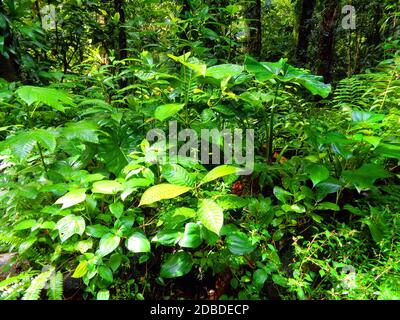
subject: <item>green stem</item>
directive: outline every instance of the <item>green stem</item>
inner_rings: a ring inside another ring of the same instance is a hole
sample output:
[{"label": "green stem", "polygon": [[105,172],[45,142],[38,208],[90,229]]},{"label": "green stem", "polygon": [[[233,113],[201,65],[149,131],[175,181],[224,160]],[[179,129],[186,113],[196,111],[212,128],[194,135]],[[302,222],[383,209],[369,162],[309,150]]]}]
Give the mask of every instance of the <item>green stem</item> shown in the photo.
[{"label": "green stem", "polygon": [[276,98],[278,93],[279,87],[279,85],[277,85],[276,90],[274,95],[271,109],[269,125],[268,136],[267,158],[267,162],[272,164],[273,148],[273,143],[274,135],[273,137],[274,118]]},{"label": "green stem", "polygon": [[39,152],[42,164],[45,171],[47,174],[48,170],[47,167],[45,163],[43,154],[42,149],[39,143],[37,141],[37,145]]}]

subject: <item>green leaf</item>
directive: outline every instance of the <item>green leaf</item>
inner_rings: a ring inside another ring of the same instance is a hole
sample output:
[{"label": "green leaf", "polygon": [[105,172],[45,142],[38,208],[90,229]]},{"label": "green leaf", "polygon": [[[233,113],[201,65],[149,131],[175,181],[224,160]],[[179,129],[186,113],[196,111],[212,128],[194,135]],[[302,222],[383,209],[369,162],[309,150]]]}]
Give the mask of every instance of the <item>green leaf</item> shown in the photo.
[{"label": "green leaf", "polygon": [[111,253],[112,252],[119,246],[120,242],[120,237],[111,233],[108,233],[101,238],[99,243],[99,247],[98,252],[97,250],[98,255],[103,257]]},{"label": "green leaf", "polygon": [[113,274],[111,269],[104,265],[100,265],[98,269],[99,274],[101,277],[102,278],[108,282],[111,283],[113,282]]},{"label": "green leaf", "polygon": [[86,197],[86,189],[78,189],[69,192],[65,195],[57,200],[54,204],[62,204],[62,209],[65,209],[71,207],[84,201],[85,201]]},{"label": "green leaf", "polygon": [[109,264],[111,268],[114,272],[118,269],[121,264],[122,260],[122,258],[121,254],[117,253],[115,253],[111,255],[109,262]]},{"label": "green leaf", "polygon": [[182,194],[187,192],[192,189],[189,187],[180,186],[169,184],[160,184],[150,188],[146,190],[142,196],[139,206],[147,205],[162,200],[175,198]]},{"label": "green leaf", "polygon": [[198,75],[205,76],[206,74],[207,66],[203,63],[199,62],[197,59],[193,58],[192,57],[192,61],[189,62],[188,60],[191,53],[190,52],[178,57],[168,53],[168,57],[195,71]]},{"label": "green leaf", "polygon": [[59,230],[59,235],[62,242],[66,241],[68,239],[75,234],[77,234],[82,235],[85,230],[85,222],[83,218],[79,216],[76,216],[71,214],[66,216],[57,222],[55,229]]},{"label": "green leaf", "polygon": [[222,80],[240,75],[243,71],[244,67],[236,64],[223,64],[214,66],[208,68],[206,72],[206,77],[211,77],[220,80]]},{"label": "green leaf", "polygon": [[108,233],[109,233],[110,230],[105,226],[98,224],[94,225],[91,225],[86,227],[86,233],[90,236],[97,238],[101,238],[104,235]]},{"label": "green leaf", "polygon": [[172,184],[180,186],[187,186],[191,187],[194,185],[195,181],[186,169],[176,164],[167,164],[162,167],[162,174],[167,181]]},{"label": "green leaf", "polygon": [[23,298],[22,296],[22,300],[37,300],[40,298],[40,294],[42,290],[45,286],[51,274],[50,269],[49,271],[43,272],[37,276],[31,281],[30,285],[26,291],[25,292]]},{"label": "green leaf", "polygon": [[13,230],[18,231],[20,230],[31,229],[32,227],[37,225],[37,221],[33,219],[28,219],[30,220],[25,220],[14,225]]},{"label": "green leaf", "polygon": [[382,165],[372,164],[364,164],[360,169],[354,170],[342,171],[342,177],[347,183],[351,183],[356,187],[358,191],[365,190],[371,188],[377,179],[386,178],[390,177],[390,175],[385,169]]},{"label": "green leaf", "polygon": [[306,72],[292,66],[288,65],[288,67],[284,76],[279,78],[283,81],[286,82],[298,83],[310,91],[314,95],[318,95],[324,98],[328,97],[331,91],[331,85],[323,83],[323,77],[310,74]]},{"label": "green leaf", "polygon": [[62,300],[63,298],[63,276],[62,274],[59,270],[57,273],[53,272],[49,280],[47,295],[50,301],[51,300]]},{"label": "green leaf", "polygon": [[221,177],[226,176],[232,174],[237,174],[239,171],[239,169],[235,167],[228,165],[222,165],[215,168],[206,174],[206,176],[201,180],[201,184],[204,184],[217,179]]},{"label": "green leaf", "polygon": [[117,193],[123,190],[123,186],[118,182],[113,180],[105,180],[101,181],[98,181],[94,183],[92,187],[92,193],[108,194],[112,195]]},{"label": "green leaf", "polygon": [[218,235],[219,235],[221,229],[223,225],[223,221],[224,217],[222,208],[214,201],[210,199],[199,200],[198,217],[200,221],[204,227]]},{"label": "green leaf", "polygon": [[25,159],[32,151],[35,146],[39,143],[42,147],[46,147],[49,151],[54,152],[56,145],[56,140],[57,134],[48,131],[43,129],[36,129],[28,131],[19,133],[5,140],[2,146],[4,148],[10,148],[13,154],[17,156],[21,160]]},{"label": "green leaf", "polygon": [[243,198],[233,194],[229,194],[231,195],[227,195],[219,197],[218,197],[216,201],[219,206],[224,209],[239,209],[244,207],[249,203],[248,199]]},{"label": "green leaf", "polygon": [[109,206],[109,208],[112,214],[118,219],[122,216],[124,209],[124,204],[118,201],[119,202],[114,203]]},{"label": "green leaf", "polygon": [[264,62],[262,63],[249,56],[246,56],[245,61],[245,69],[250,73],[254,74],[258,81],[263,82],[274,78],[280,74],[286,62],[284,59],[279,60],[279,61],[274,63],[270,62]]},{"label": "green leaf", "polygon": [[242,232],[236,232],[227,236],[226,240],[227,246],[230,252],[234,253],[232,254],[243,255],[248,254],[252,252],[255,248],[252,244],[251,240],[247,237],[247,235]]},{"label": "green leaf", "polygon": [[135,232],[127,239],[126,246],[129,251],[136,253],[143,253],[150,252],[151,250],[151,246],[149,241],[146,237],[146,236],[139,232]]},{"label": "green leaf", "polygon": [[89,121],[85,120],[83,121],[68,123],[63,130],[63,134],[68,140],[77,139],[86,142],[95,143],[99,143],[98,133],[99,129],[98,125],[96,123]]},{"label": "green leaf", "polygon": [[330,174],[328,169],[325,166],[321,165],[313,165],[308,168],[308,172],[312,181],[314,186],[315,186],[319,183],[324,181],[328,179]]},{"label": "green leaf", "polygon": [[318,205],[316,209],[319,210],[327,210],[336,211],[340,211],[340,207],[337,204],[329,202],[325,202],[318,204]]},{"label": "green leaf", "polygon": [[42,87],[26,86],[21,86],[16,90],[16,94],[29,106],[35,103],[41,103],[52,107],[57,110],[61,111],[65,111],[65,105],[70,106],[74,106],[72,98],[62,91],[51,88]]},{"label": "green leaf", "polygon": [[174,278],[178,277],[183,276],[190,272],[193,264],[191,254],[182,251],[177,253],[170,255],[168,259],[162,264],[160,274],[161,278]]},{"label": "green leaf", "polygon": [[286,203],[288,200],[292,195],[291,193],[281,188],[282,187],[275,186],[273,190],[273,192],[276,198],[280,201],[284,203]]},{"label": "green leaf", "polygon": [[173,246],[177,244],[180,240],[181,239],[183,234],[181,232],[174,230],[161,230],[153,237],[151,241],[165,246]]},{"label": "green leaf", "polygon": [[109,297],[110,295],[108,290],[102,290],[98,292],[97,295],[96,299],[99,300],[109,300]]},{"label": "green leaf", "polygon": [[200,230],[200,226],[198,224],[194,223],[187,223],[185,227],[185,230],[183,235],[179,243],[180,246],[186,248],[197,248],[202,242]]},{"label": "green leaf", "polygon": [[263,288],[264,284],[268,277],[268,273],[266,270],[262,269],[258,269],[254,272],[253,277],[253,282],[255,286],[259,291]]},{"label": "green leaf", "polygon": [[88,262],[89,261],[85,260],[79,263],[72,276],[72,278],[81,278],[87,273],[88,269]]},{"label": "green leaf", "polygon": [[174,103],[176,104],[167,104],[159,106],[155,111],[154,117],[160,121],[164,121],[173,116],[177,113],[182,110],[185,105],[186,104],[178,104]]}]

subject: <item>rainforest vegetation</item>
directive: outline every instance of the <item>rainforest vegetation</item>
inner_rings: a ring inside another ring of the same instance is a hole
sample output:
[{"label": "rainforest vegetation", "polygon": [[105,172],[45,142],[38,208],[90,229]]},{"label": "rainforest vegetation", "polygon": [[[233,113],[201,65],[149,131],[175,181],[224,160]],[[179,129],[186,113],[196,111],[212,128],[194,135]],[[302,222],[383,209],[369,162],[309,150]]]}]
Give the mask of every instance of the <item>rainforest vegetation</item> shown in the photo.
[{"label": "rainforest vegetation", "polygon": [[[396,0],[61,0],[0,0],[0,300],[387,300],[400,299],[400,3]],[[234,141],[221,132],[239,132]],[[202,140],[189,139],[192,134]]]}]

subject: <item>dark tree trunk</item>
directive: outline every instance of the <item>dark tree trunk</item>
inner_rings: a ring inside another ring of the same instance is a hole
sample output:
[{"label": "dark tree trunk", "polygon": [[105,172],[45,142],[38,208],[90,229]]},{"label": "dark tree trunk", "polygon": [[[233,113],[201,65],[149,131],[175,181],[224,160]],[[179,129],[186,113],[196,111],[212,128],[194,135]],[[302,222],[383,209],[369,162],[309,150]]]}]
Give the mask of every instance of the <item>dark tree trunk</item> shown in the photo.
[{"label": "dark tree trunk", "polygon": [[247,46],[248,48],[248,53],[258,58],[261,54],[262,46],[262,36],[261,13],[261,0],[255,0],[248,8],[246,14],[248,20],[249,34]]},{"label": "dark tree trunk", "polygon": [[312,29],[311,21],[316,4],[316,0],[300,0],[301,4],[301,7],[299,11],[298,28],[298,38],[296,52],[296,59],[299,64],[303,66],[307,63],[307,51],[309,43],[311,33]]},{"label": "dark tree trunk", "polygon": [[[0,52],[0,77],[10,82],[18,80],[20,77],[19,67],[16,56],[10,52],[7,52],[7,55],[2,55]],[[10,29],[7,24],[4,29],[0,30],[2,34],[0,35],[5,36],[4,41],[4,50],[10,47],[14,44],[12,33],[11,35]],[[6,16],[5,7],[1,0],[0,1],[0,12]]]},{"label": "dark tree trunk", "polygon": [[383,16],[383,5],[380,3],[375,2],[374,5],[374,15],[372,19],[373,31],[367,35],[367,37],[366,42],[367,46],[376,46],[380,44],[382,39],[381,38],[381,33],[380,29],[381,25],[380,22]]},{"label": "dark tree trunk", "polygon": [[323,0],[324,6],[320,26],[319,44],[318,61],[317,73],[323,76],[326,82],[330,82],[332,79],[332,69],[334,53],[334,41],[336,18],[338,14],[340,0]]},{"label": "dark tree trunk", "polygon": [[[189,18],[191,14],[192,8],[190,2],[190,0],[183,0],[182,3],[182,9],[180,13],[180,18],[183,20],[185,20]],[[181,46],[179,50],[178,51],[179,54],[183,54],[191,49],[190,46],[184,45],[186,46]],[[179,35],[179,39],[184,40],[182,41],[187,41],[189,40],[185,31],[186,30],[182,30]]]},{"label": "dark tree trunk", "polygon": [[124,0],[115,0],[114,5],[115,3],[115,8],[116,12],[118,12],[120,16],[119,24],[118,37],[118,49],[117,58],[118,60],[122,60],[127,58],[127,40],[126,33],[124,25],[126,23],[126,19],[124,7]]}]

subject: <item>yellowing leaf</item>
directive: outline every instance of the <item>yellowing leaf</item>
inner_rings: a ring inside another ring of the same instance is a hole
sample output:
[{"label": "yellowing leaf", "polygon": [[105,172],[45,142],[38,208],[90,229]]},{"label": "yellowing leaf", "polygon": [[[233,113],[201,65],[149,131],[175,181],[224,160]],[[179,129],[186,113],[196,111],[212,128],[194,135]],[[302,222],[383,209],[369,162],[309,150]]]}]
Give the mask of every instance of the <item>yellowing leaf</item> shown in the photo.
[{"label": "yellowing leaf", "polygon": [[204,199],[199,202],[198,216],[200,221],[204,227],[218,235],[220,234],[220,231],[223,225],[223,211],[221,207],[217,203],[210,199]]},{"label": "yellowing leaf", "polygon": [[239,173],[238,172],[239,169],[235,167],[227,165],[222,165],[217,167],[212,170],[202,179],[201,184],[207,183],[211,181],[215,180],[219,178],[227,175]]},{"label": "yellowing leaf", "polygon": [[144,193],[141,199],[139,206],[147,205],[161,200],[170,199],[174,198],[184,193],[188,192],[192,188],[188,187],[180,186],[169,184],[160,184],[147,189]]},{"label": "yellowing leaf", "polygon": [[108,194],[115,194],[123,190],[123,187],[119,182],[110,180],[106,180],[102,181],[94,182],[92,190],[93,193]]},{"label": "yellowing leaf", "polygon": [[85,201],[86,197],[86,189],[79,189],[69,192],[55,202],[55,204],[62,204],[62,209],[68,208]]},{"label": "yellowing leaf", "polygon": [[75,270],[72,276],[72,278],[81,278],[86,274],[88,270],[87,265],[88,265],[88,261],[84,260],[86,261],[81,261]]}]

